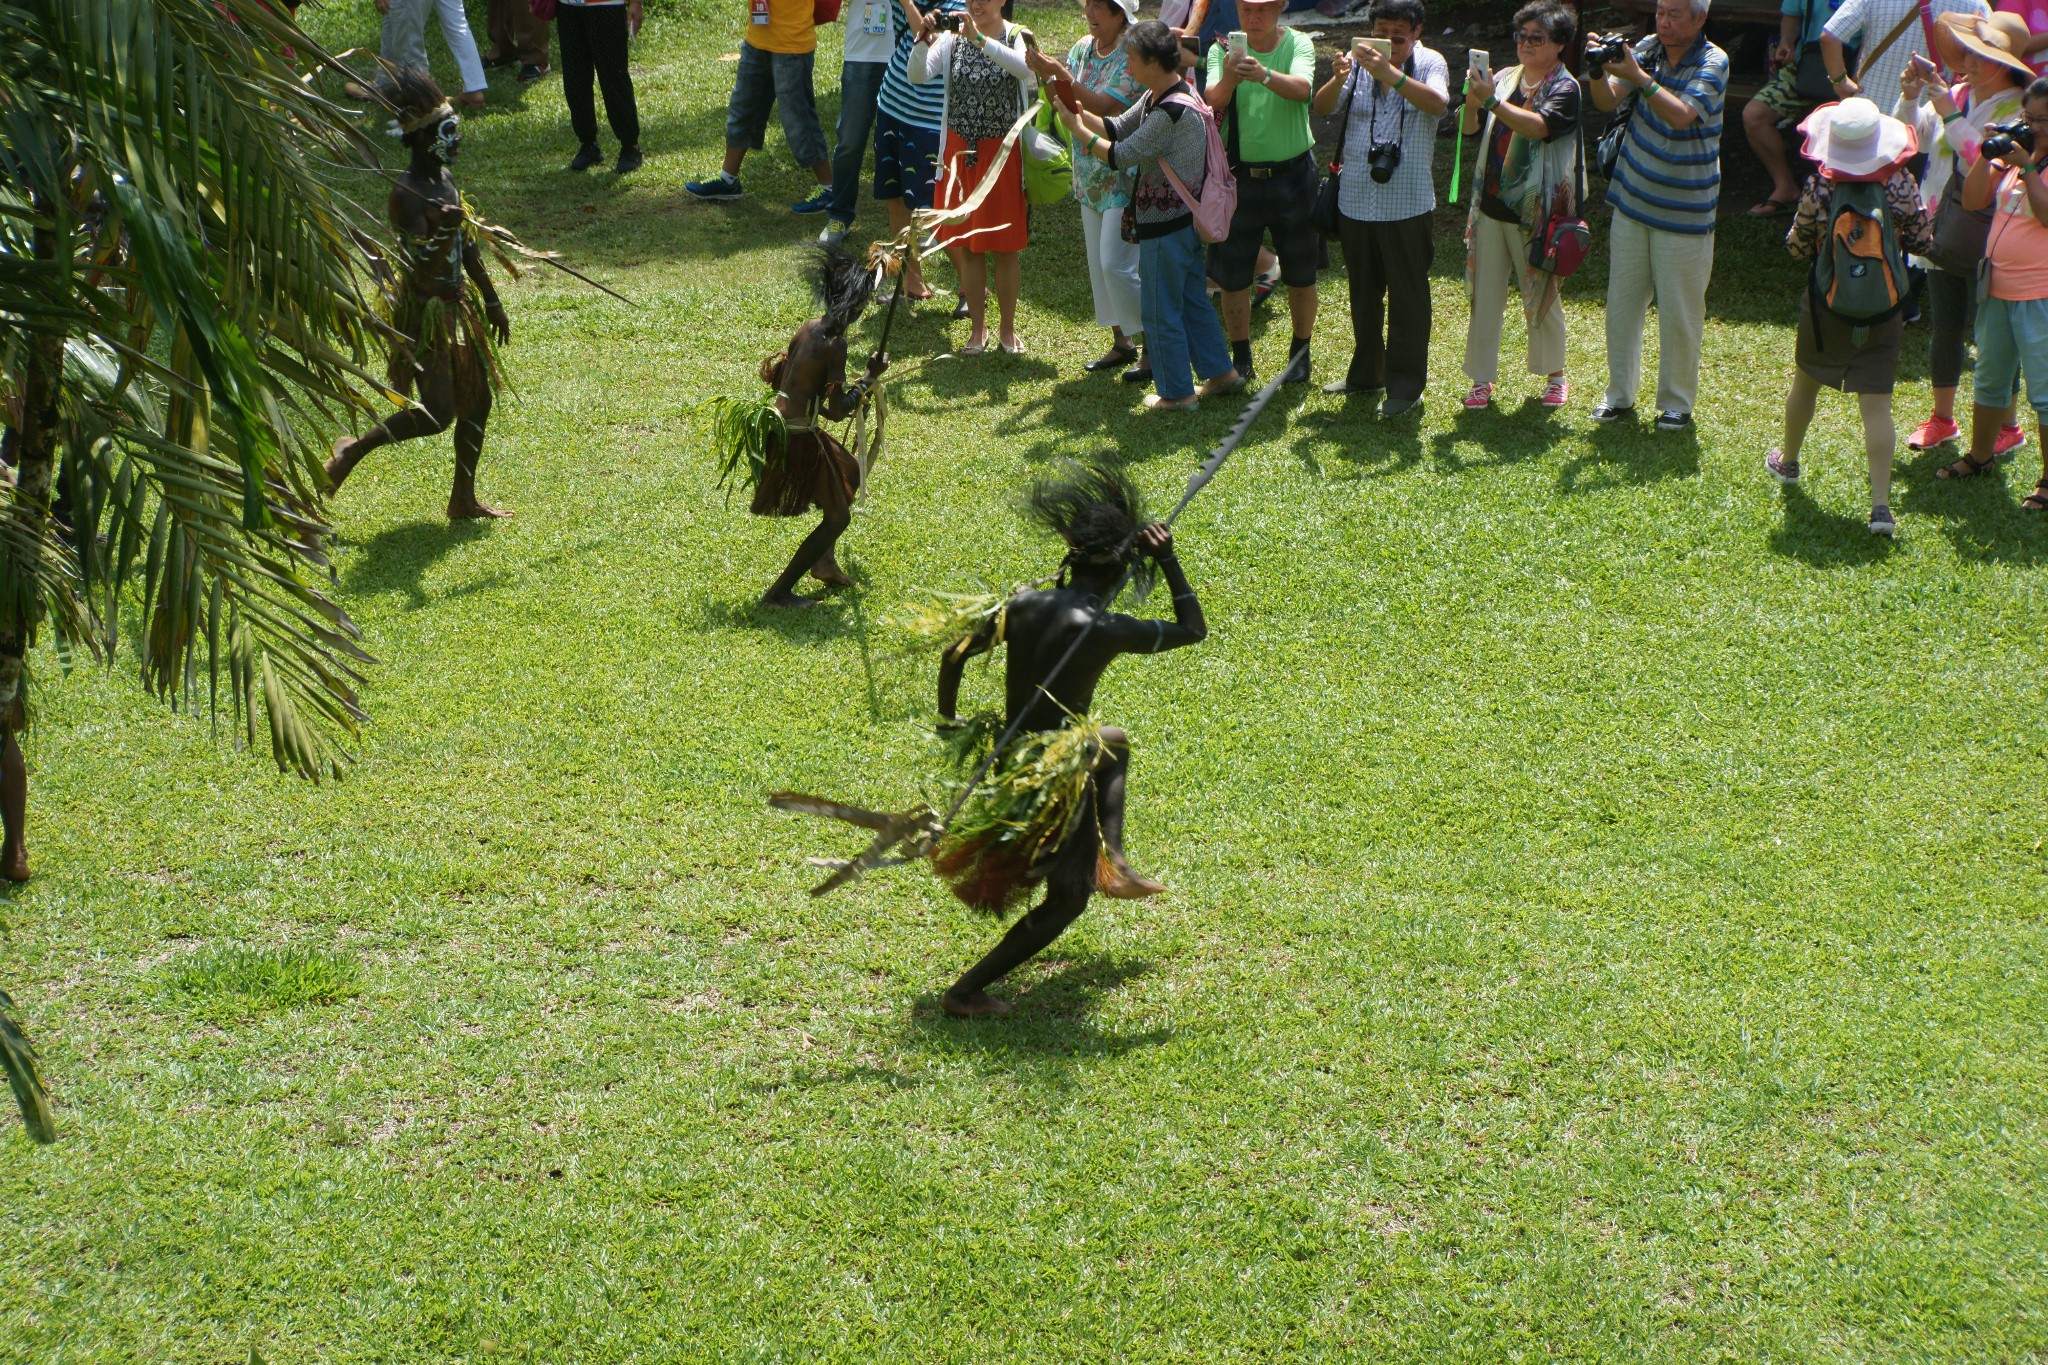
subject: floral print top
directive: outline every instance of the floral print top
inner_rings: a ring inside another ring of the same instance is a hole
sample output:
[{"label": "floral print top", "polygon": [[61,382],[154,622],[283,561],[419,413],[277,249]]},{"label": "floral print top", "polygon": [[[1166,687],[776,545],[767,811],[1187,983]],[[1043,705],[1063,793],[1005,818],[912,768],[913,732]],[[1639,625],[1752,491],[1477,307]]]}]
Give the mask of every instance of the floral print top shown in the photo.
[{"label": "floral print top", "polygon": [[[1126,108],[1138,100],[1143,90],[1129,72],[1123,37],[1107,57],[1097,53],[1093,37],[1085,37],[1070,50],[1067,65],[1077,85],[1096,93],[1116,96]],[[1073,138],[1073,187],[1078,202],[1099,213],[1119,212],[1131,203],[1136,169],[1117,170],[1081,150],[1085,135]]]}]

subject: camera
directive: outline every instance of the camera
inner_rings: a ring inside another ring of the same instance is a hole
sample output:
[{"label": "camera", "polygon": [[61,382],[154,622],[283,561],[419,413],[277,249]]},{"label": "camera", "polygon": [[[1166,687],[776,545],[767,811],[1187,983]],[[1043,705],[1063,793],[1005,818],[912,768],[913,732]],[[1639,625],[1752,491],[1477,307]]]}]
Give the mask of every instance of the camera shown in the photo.
[{"label": "camera", "polygon": [[1987,158],[2002,159],[2010,157],[2016,147],[2030,153],[2035,149],[2034,129],[2023,119],[2015,119],[2002,124],[1996,123],[1988,125],[1985,130],[1986,135],[1981,142],[1981,155]]},{"label": "camera", "polygon": [[1398,141],[1379,141],[1371,144],[1366,158],[1371,179],[1376,183],[1384,184],[1389,181],[1402,160],[1402,147]]},{"label": "camera", "polygon": [[1588,35],[1585,50],[1585,61],[1595,67],[1603,67],[1609,63],[1622,59],[1631,48],[1629,41],[1621,35],[1593,33]]},{"label": "camera", "polygon": [[957,34],[962,31],[965,14],[957,13],[927,15],[927,21],[934,32],[952,33]]}]

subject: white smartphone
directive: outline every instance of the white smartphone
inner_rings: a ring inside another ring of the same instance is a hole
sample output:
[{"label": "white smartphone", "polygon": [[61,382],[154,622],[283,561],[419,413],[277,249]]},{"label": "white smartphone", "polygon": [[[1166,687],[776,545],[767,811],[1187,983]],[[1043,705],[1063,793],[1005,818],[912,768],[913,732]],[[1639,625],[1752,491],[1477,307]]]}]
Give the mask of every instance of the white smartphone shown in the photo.
[{"label": "white smartphone", "polygon": [[1392,39],[1377,37],[1368,37],[1360,40],[1364,43],[1377,49],[1383,57],[1391,60],[1393,44]]},{"label": "white smartphone", "polygon": [[1232,31],[1227,36],[1228,48],[1230,56],[1233,61],[1243,60],[1248,54],[1248,37],[1244,31]]},{"label": "white smartphone", "polygon": [[1490,62],[1490,55],[1487,50],[1474,48],[1468,50],[1468,70],[1490,77],[1491,73]]}]

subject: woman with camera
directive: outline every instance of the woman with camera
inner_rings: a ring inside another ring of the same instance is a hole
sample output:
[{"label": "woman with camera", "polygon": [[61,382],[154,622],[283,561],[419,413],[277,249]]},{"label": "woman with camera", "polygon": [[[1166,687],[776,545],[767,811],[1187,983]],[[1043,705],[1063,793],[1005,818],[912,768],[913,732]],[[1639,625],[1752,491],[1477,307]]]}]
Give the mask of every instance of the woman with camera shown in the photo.
[{"label": "woman with camera", "polygon": [[1327,394],[1386,392],[1380,413],[1394,417],[1415,407],[1424,391],[1432,319],[1429,277],[1434,257],[1433,214],[1436,205],[1432,165],[1437,123],[1448,106],[1448,67],[1442,55],[1420,44],[1426,14],[1421,0],[1377,0],[1372,9],[1372,38],[1335,57],[1330,80],[1314,95],[1311,112],[1323,118],[1342,109],[1345,114],[1339,160],[1346,168],[1338,193],[1338,233],[1349,277],[1354,350],[1346,376],[1325,386]]},{"label": "woman with camera", "polygon": [[[2048,155],[2048,78],[2034,80],[2027,89],[2021,126],[1987,135],[1960,191],[1964,210],[1994,209],[1985,252],[1989,265],[1988,294],[1979,304],[1975,329],[1977,356],[1974,379],[1977,407],[1970,454],[1939,471],[1944,478],[1965,478],[1988,471],[1996,461],[1992,446],[1996,410],[2012,405],[2022,369],[2037,422],[2037,441],[2048,418],[2048,177],[2044,177],[2044,155]],[[2042,477],[2020,506],[2030,512],[2048,511],[2048,449],[2044,449]]]},{"label": "woman with camera", "polygon": [[1543,0],[1520,9],[1514,22],[1519,63],[1494,75],[1479,69],[1468,73],[1463,128],[1469,134],[1482,126],[1480,176],[1466,228],[1467,282],[1472,305],[1463,369],[1473,385],[1463,402],[1468,411],[1491,405],[1510,279],[1518,286],[1527,330],[1528,371],[1548,380],[1540,401],[1546,408],[1561,408],[1570,396],[1565,373],[1566,329],[1556,276],[1531,264],[1530,245],[1554,218],[1576,215],[1584,184],[1580,136],[1581,90],[1560,60],[1575,35],[1575,20],[1560,5]]},{"label": "woman with camera", "polygon": [[[1983,253],[1989,216],[1962,213],[1959,195],[1967,170],[1977,159],[1986,127],[2018,117],[2025,87],[2034,76],[2022,57],[2030,34],[2017,16],[1999,14],[1986,21],[1970,15],[1941,15],[1932,29],[1943,65],[1964,79],[1951,89],[1940,80],[1935,66],[1917,54],[1906,65],[1894,114],[1915,128],[1920,147],[1930,155],[1921,195],[1936,223],[1926,288],[1933,412],[1906,440],[1911,450],[1928,450],[1956,440],[1959,432],[1954,416],[1966,338],[1974,314],[1976,270]],[[1994,452],[2001,456],[2025,443],[2025,434],[2007,411],[1998,415]]]},{"label": "woman with camera", "polygon": [[1000,314],[999,347],[1005,354],[1021,354],[1024,348],[1015,331],[1015,313],[1021,279],[1021,252],[1028,240],[1028,209],[1023,185],[1021,144],[1004,153],[1003,140],[1035,96],[1035,83],[1024,54],[1030,35],[1004,18],[1005,0],[969,0],[955,33],[925,28],[911,54],[908,74],[913,83],[944,82],[945,113],[936,209],[956,209],[974,196],[986,176],[996,177],[985,199],[965,219],[942,224],[934,233],[956,268],[970,325],[970,339],[955,353],[976,356],[987,350],[986,301],[992,272]]}]

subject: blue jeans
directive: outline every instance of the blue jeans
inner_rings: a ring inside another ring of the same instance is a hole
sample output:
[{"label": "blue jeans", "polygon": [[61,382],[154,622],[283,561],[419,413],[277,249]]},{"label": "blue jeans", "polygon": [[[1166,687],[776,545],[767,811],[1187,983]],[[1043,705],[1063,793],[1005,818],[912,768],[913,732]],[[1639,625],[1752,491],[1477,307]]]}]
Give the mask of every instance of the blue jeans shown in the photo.
[{"label": "blue jeans", "polygon": [[1975,327],[1977,356],[1974,378],[1974,403],[1996,409],[2013,404],[2019,378],[2025,372],[2029,402],[2044,425],[2048,425],[2048,299],[2017,301],[1989,298],[1978,304]]},{"label": "blue jeans", "polygon": [[771,53],[742,42],[733,91],[729,103],[725,145],[753,150],[761,150],[771,105],[778,110],[784,133],[796,162],[808,170],[827,160],[829,153],[815,105],[812,82],[815,53]]},{"label": "blue jeans", "polygon": [[1150,349],[1155,388],[1161,399],[1178,400],[1194,395],[1194,378],[1209,379],[1232,369],[1231,354],[1220,322],[1206,290],[1204,249],[1190,224],[1168,235],[1140,241],[1141,307],[1145,336]]},{"label": "blue jeans", "polygon": [[827,212],[830,219],[846,225],[852,223],[856,215],[861,173],[876,115],[879,90],[888,66],[886,62],[848,62],[842,64],[841,97],[836,134],[837,144],[832,163],[832,197]]}]

